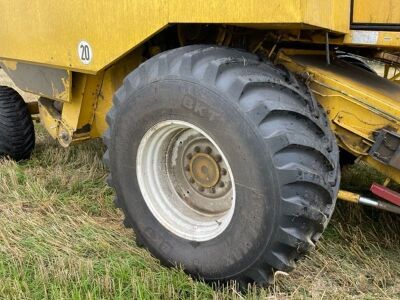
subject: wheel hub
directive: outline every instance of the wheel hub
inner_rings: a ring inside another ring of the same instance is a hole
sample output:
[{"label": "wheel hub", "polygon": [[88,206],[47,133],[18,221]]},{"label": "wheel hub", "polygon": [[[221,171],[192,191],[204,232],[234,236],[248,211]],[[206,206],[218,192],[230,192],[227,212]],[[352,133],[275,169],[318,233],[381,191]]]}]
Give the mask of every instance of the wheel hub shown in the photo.
[{"label": "wheel hub", "polygon": [[225,156],[215,142],[205,133],[194,125],[180,121],[165,121],[158,124],[147,132],[142,140],[138,156],[138,177],[146,203],[162,224],[180,236],[195,240],[206,240],[216,236],[225,229],[233,214],[235,198],[235,192],[232,173]]},{"label": "wheel hub", "polygon": [[232,201],[231,197],[232,189],[232,184],[227,169],[227,165],[216,146],[202,135],[193,130],[186,130],[178,135],[176,140],[171,146],[173,154],[170,161],[171,167],[171,172],[174,176],[173,184],[184,201],[192,208],[200,212],[210,214],[219,214],[225,212],[231,207]]},{"label": "wheel hub", "polygon": [[205,153],[196,153],[192,158],[190,162],[190,173],[195,182],[201,187],[206,188],[210,188],[214,186],[218,183],[220,176],[219,166],[215,160],[212,156]]}]

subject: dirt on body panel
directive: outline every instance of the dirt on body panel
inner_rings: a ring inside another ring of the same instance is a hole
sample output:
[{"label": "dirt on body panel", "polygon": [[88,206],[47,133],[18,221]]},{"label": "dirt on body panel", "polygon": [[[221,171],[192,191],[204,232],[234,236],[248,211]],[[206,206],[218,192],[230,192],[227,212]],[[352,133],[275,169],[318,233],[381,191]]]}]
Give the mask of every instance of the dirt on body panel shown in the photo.
[{"label": "dirt on body panel", "polygon": [[30,102],[37,101],[38,98],[39,97],[30,93],[25,92],[17,88],[10,78],[7,76],[5,72],[1,69],[0,70],[0,85],[3,85],[8,86],[13,88],[20,93],[26,102]]}]

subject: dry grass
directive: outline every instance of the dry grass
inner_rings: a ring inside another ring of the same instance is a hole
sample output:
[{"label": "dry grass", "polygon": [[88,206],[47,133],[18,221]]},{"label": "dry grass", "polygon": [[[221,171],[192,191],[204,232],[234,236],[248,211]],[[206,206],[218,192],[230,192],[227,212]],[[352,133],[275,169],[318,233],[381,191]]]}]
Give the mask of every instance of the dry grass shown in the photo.
[{"label": "dry grass", "polygon": [[[341,203],[327,231],[317,249],[288,276],[277,274],[276,284],[269,289],[254,289],[246,295],[238,295],[231,286],[222,291],[216,291],[204,283],[194,281],[180,270],[163,268],[148,252],[134,245],[132,232],[121,227],[121,213],[112,206],[113,193],[104,183],[106,172],[101,161],[103,148],[99,140],[68,149],[62,149],[47,137],[39,126],[38,145],[31,161],[18,164],[4,160],[0,164],[0,298],[39,299],[71,298],[80,299],[109,298],[140,298],[144,299],[165,298],[219,299],[264,298],[331,298],[395,299],[400,297],[400,223],[398,217]],[[345,178],[346,184],[354,186],[366,172],[366,168],[358,166],[347,172]]]},{"label": "dry grass", "polygon": [[[45,134],[42,128],[38,126],[37,146],[32,160],[18,164],[6,160],[0,161],[0,299],[175,299],[257,299],[261,298],[278,299],[294,298],[339,299],[353,298],[366,299],[400,299],[400,217],[344,203],[340,203],[328,228],[317,248],[289,275],[277,274],[275,284],[268,289],[253,289],[245,295],[239,295],[231,285],[216,291],[204,283],[194,281],[181,270],[165,268],[146,251],[137,247],[133,241],[132,231],[122,228],[122,215],[112,205],[113,193],[104,182],[106,171],[101,161],[103,149],[100,141],[94,141],[67,149],[62,149]],[[370,179],[381,181],[380,176],[363,166],[356,166],[346,171],[343,182],[344,187],[364,191]]]}]

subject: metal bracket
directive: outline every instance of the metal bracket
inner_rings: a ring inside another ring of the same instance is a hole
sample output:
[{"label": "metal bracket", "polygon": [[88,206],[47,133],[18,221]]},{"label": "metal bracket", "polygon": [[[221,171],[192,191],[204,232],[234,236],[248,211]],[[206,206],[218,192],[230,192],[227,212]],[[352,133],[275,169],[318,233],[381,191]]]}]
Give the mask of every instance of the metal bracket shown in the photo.
[{"label": "metal bracket", "polygon": [[372,146],[368,154],[375,159],[383,163],[391,166],[397,169],[400,169],[400,137],[397,133],[389,131],[383,128],[379,133],[374,144]]}]

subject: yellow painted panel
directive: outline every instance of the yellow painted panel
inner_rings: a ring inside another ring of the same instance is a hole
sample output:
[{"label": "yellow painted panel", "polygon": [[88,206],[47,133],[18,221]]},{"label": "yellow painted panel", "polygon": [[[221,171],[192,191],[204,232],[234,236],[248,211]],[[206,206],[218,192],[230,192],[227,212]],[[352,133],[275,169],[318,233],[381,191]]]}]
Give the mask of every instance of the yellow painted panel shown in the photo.
[{"label": "yellow painted panel", "polygon": [[104,68],[171,23],[224,23],[250,25],[261,28],[269,28],[278,25],[284,29],[295,24],[299,29],[304,24],[340,32],[347,32],[349,16],[348,9],[350,0],[215,0],[190,1],[186,0],[85,0],[54,1],[42,0],[0,0],[1,21],[0,30],[0,58],[23,61],[90,73],[95,73]]},{"label": "yellow painted panel", "polygon": [[[336,64],[326,65],[324,56],[299,55],[290,57],[298,64],[304,67],[310,73],[317,75],[322,84],[332,86],[337,90],[342,92],[349,96],[349,101],[353,101],[360,102],[359,105],[364,106],[375,112],[376,116],[384,115],[389,119],[393,119],[400,124],[400,103],[398,99],[400,99],[400,87],[394,83],[380,77],[368,76],[361,76],[364,74],[353,73],[355,72],[352,68],[348,69],[346,67]],[[365,116],[365,114],[358,114],[361,116]],[[371,123],[373,123],[370,118]]]},{"label": "yellow painted panel", "polygon": [[345,33],[349,32],[350,26],[350,14],[351,0],[335,0],[331,1],[323,0],[302,0],[301,3],[302,7],[302,11],[304,23],[309,24],[320,27],[328,28],[334,31]]},{"label": "yellow painted panel", "polygon": [[301,7],[301,0],[278,0],[271,1],[249,0],[245,1],[229,0],[199,0],[195,1],[181,0],[169,1],[170,16],[169,19],[171,23],[261,23],[298,23],[302,22]]},{"label": "yellow painted panel", "polygon": [[[0,24],[0,57],[15,59],[76,70],[85,70],[91,72],[96,72],[103,68],[159,30],[168,23],[168,9],[165,0],[120,0],[116,1],[102,0],[83,1],[79,0],[58,1],[32,0],[0,0],[1,19]],[[90,64],[84,65],[79,58],[78,46],[81,41],[88,41],[92,51],[92,57]]]},{"label": "yellow painted panel", "polygon": [[353,17],[353,23],[365,23],[400,24],[400,0],[354,0]]},{"label": "yellow painted panel", "polygon": [[176,0],[169,2],[170,8],[170,23],[188,23],[192,22],[205,23],[223,23],[246,24],[279,24],[283,27],[288,24],[299,23],[325,28],[335,31],[342,32],[346,32],[349,30],[350,10],[350,0],[276,0],[267,2],[259,0],[249,0],[245,1],[229,0],[206,0],[198,1]]}]

